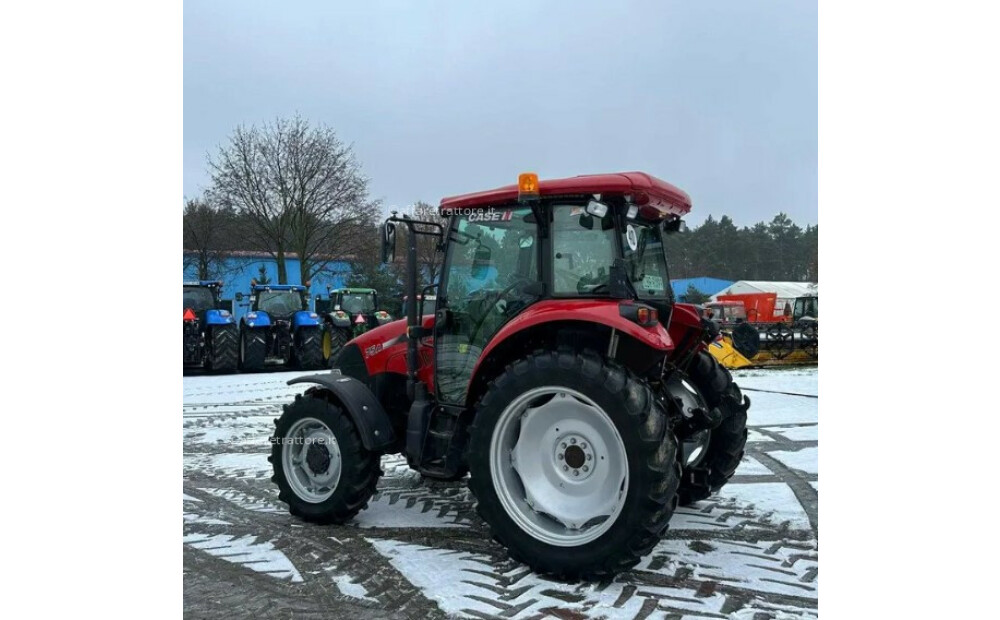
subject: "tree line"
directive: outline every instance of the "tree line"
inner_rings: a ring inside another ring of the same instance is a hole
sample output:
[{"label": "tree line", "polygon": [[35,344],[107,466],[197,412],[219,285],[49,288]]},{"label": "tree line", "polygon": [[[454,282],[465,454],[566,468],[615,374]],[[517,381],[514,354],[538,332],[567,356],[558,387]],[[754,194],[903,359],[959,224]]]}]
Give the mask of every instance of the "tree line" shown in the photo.
[{"label": "tree line", "polygon": [[[201,280],[224,277],[235,267],[229,256],[243,250],[271,255],[277,266],[277,284],[290,283],[286,260],[293,255],[299,259],[298,282],[305,283],[321,273],[330,273],[334,262],[352,266],[347,285],[376,288],[386,301],[401,299],[402,264],[381,265],[379,255],[381,203],[369,195],[369,183],[350,145],[343,144],[332,129],[296,117],[256,126],[239,126],[207,161],[212,181],[203,195],[186,200],[183,215],[185,269],[193,269]],[[702,225],[667,238],[667,252],[672,279],[705,276],[734,280],[818,280],[818,226],[798,227],[782,212],[769,221],[738,229],[727,215],[716,221],[710,216]],[[442,259],[430,237],[418,237],[418,257],[421,287],[438,280]],[[417,219],[444,222],[433,205],[417,201],[407,212]],[[398,227],[398,248],[406,248],[405,227]]]},{"label": "tree line", "polygon": [[668,237],[666,241],[670,277],[676,279],[706,276],[730,280],[818,281],[818,225],[797,226],[785,213],[779,213],[769,223],[761,222],[738,229],[729,216],[723,216],[717,221],[710,215],[702,225]]}]

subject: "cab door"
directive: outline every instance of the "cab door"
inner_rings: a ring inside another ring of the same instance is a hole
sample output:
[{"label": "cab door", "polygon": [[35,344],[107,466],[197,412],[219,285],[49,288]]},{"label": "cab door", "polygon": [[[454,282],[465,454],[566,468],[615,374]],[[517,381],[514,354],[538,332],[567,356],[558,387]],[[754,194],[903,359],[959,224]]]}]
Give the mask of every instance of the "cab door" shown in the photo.
[{"label": "cab door", "polygon": [[452,217],[435,322],[435,385],[439,402],[464,406],[472,373],[483,350],[502,325],[515,316],[518,310],[538,297],[538,292],[531,293],[530,283],[536,286],[540,279],[537,224],[530,208],[524,207],[486,209]]}]

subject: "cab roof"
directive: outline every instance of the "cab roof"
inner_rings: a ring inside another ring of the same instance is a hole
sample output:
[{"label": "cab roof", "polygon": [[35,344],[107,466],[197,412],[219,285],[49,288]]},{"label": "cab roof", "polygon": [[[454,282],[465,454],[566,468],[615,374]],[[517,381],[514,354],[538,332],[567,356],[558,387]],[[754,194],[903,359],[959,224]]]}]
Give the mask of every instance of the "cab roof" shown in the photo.
[{"label": "cab roof", "polygon": [[270,290],[277,291],[303,291],[307,290],[305,286],[300,285],[264,284],[256,284],[251,287],[253,291],[266,291]]},{"label": "cab roof", "polygon": [[[681,217],[691,211],[691,201],[688,194],[675,186],[643,172],[614,173],[585,175],[559,179],[539,179],[538,188],[540,197],[574,194],[613,194],[630,195],[634,203],[639,205],[641,216],[657,219]],[[494,189],[443,198],[440,203],[441,215],[447,215],[450,210],[484,207],[516,202],[518,198],[518,184],[512,184]]]},{"label": "cab roof", "polygon": [[332,288],[328,291],[332,294],[337,293],[360,294],[367,294],[376,292],[375,289],[369,288],[355,288],[348,287],[346,288]]}]

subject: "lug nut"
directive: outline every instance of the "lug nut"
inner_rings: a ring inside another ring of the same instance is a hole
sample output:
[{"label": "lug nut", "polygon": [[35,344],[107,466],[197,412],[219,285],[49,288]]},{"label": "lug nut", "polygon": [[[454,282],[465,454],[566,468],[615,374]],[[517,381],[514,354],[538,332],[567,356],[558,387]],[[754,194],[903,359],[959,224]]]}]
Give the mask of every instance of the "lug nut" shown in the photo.
[{"label": "lug nut", "polygon": [[586,457],[587,461],[592,460],[592,456],[591,454],[587,454]]},{"label": "lug nut", "polygon": [[573,475],[575,476],[579,476],[579,470],[574,469]]},{"label": "lug nut", "polygon": [[570,443],[572,444],[576,444],[577,442],[575,438],[571,438]]},{"label": "lug nut", "polygon": [[566,443],[564,441],[561,445],[562,448],[565,449],[568,447]]},{"label": "lug nut", "polygon": [[585,442],[581,444],[581,448],[586,449],[587,447],[587,442],[586,444]]},{"label": "lug nut", "polygon": [[563,468],[564,471],[568,471],[568,466],[564,465]]},{"label": "lug nut", "polygon": [[559,461],[564,459],[564,455],[560,453],[558,456]]},{"label": "lug nut", "polygon": [[584,473],[585,472],[589,471],[589,467],[586,465],[584,465],[582,469],[583,469]]}]

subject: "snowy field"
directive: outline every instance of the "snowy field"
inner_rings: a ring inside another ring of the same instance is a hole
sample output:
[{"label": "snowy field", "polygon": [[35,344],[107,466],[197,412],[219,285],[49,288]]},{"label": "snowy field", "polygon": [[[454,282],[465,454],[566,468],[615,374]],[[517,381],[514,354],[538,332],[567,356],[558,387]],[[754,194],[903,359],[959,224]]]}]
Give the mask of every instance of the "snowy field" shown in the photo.
[{"label": "snowy field", "polygon": [[267,439],[282,405],[305,388],[284,383],[299,373],[185,377],[183,416],[184,466],[184,604],[187,617],[370,618],[656,618],[660,619],[735,618],[750,620],[816,617],[818,574],[818,371],[810,369],[736,371],[736,379],[751,400],[749,441],[742,467],[718,496],[675,512],[666,539],[634,570],[606,583],[567,584],[542,578],[507,557],[503,548],[490,541],[464,484],[425,481],[398,456],[384,457],[378,494],[354,522],[346,526],[313,526],[289,516],[270,480]]}]

